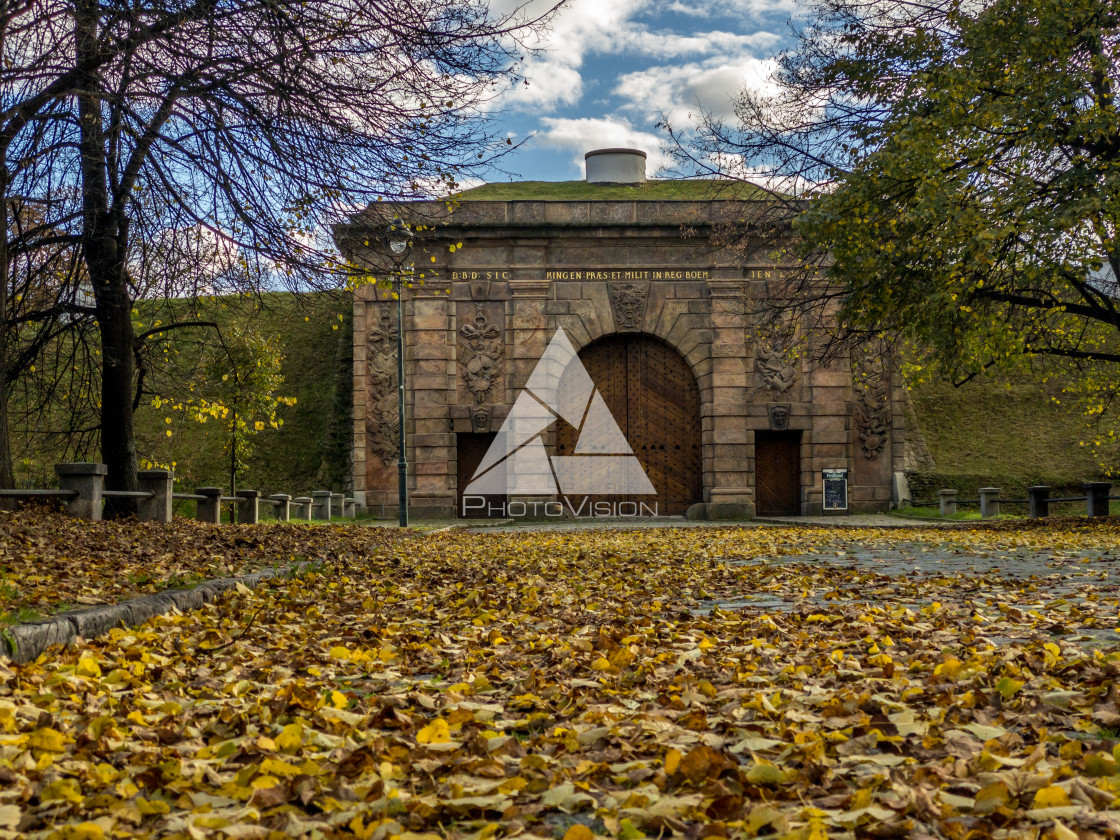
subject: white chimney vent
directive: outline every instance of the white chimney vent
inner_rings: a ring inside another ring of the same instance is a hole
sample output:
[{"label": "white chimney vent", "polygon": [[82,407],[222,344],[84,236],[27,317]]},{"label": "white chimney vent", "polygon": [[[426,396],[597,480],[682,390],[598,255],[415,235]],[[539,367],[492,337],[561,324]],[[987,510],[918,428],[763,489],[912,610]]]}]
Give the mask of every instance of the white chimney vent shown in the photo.
[{"label": "white chimney vent", "polygon": [[590,151],[585,156],[586,182],[594,184],[639,184],[646,182],[646,153],[640,150],[625,148],[609,148]]}]

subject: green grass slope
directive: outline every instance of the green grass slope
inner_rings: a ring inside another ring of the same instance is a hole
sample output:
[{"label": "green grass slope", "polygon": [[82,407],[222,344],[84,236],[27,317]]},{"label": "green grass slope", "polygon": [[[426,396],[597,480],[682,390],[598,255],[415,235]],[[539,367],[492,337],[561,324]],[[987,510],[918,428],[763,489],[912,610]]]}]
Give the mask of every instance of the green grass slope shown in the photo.
[{"label": "green grass slope", "polygon": [[998,486],[1019,497],[1031,484],[1045,484],[1055,487],[1077,488],[1083,481],[1099,478],[1103,472],[1099,454],[1083,443],[1092,437],[1083,412],[1069,400],[1063,400],[1061,382],[1021,378],[1009,383],[979,378],[960,387],[944,382],[924,383],[910,390],[919,428],[935,461],[934,471],[912,477],[911,484],[916,497],[930,499],[944,486],[972,495],[979,486]]}]

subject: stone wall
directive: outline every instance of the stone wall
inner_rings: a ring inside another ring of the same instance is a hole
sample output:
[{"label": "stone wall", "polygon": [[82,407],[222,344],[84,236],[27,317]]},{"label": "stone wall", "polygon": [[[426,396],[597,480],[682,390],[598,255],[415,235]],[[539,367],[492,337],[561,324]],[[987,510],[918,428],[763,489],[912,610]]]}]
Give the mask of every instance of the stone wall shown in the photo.
[{"label": "stone wall", "polygon": [[[801,513],[822,511],[822,468],[848,468],[850,510],[883,510],[890,505],[893,473],[901,471],[905,443],[903,395],[894,364],[871,349],[829,366],[813,366],[798,348],[807,335],[795,324],[801,343],[755,334],[747,318],[750,299],[764,293],[766,277],[784,266],[760,261],[745,265],[733,254],[713,248],[707,235],[713,222],[742,212],[742,202],[573,201],[569,202],[470,202],[452,213],[438,205],[422,205],[427,216],[409,258],[424,281],[405,292],[406,423],[413,515],[454,516],[457,476],[456,433],[497,431],[555,330],[562,326],[577,349],[614,332],[644,333],[664,340],[684,357],[700,390],[704,508],[695,514],[718,518],[753,516],[755,509],[754,439],[757,431],[786,428],[801,432]],[[366,285],[355,294],[354,496],[374,514],[394,515],[396,503],[396,301],[388,289]],[[375,240],[385,214],[368,213],[337,234],[344,251],[379,277],[387,274]]]}]

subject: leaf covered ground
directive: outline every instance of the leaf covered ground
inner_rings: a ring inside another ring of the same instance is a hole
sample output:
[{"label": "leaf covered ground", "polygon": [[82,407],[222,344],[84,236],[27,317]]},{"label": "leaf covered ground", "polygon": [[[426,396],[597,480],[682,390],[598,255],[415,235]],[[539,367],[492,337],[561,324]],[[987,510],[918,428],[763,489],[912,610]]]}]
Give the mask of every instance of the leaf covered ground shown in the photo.
[{"label": "leaf covered ground", "polygon": [[115,602],[169,588],[190,586],[208,579],[238,575],[262,568],[302,561],[323,561],[339,557],[366,556],[378,544],[399,539],[399,532],[389,529],[360,529],[273,523],[255,526],[217,527],[178,517],[169,525],[150,522],[90,522],[34,508],[19,512],[0,512],[0,623],[26,621],[68,609]]},{"label": "leaf covered ground", "polygon": [[364,528],[320,570],[251,591],[241,588],[191,615],[166,617],[65,650],[51,649],[34,664],[0,666],[0,837],[161,837],[558,838],[726,837],[1105,838],[1120,834],[1120,703],[1115,570],[1120,531],[1113,525],[952,532],[716,528],[475,534],[456,532],[380,541]]}]

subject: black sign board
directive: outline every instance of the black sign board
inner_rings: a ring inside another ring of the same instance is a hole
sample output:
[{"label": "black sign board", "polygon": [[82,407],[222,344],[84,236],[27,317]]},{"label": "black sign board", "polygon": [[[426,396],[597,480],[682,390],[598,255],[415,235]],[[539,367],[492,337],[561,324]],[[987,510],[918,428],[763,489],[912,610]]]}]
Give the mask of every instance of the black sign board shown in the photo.
[{"label": "black sign board", "polygon": [[822,471],[824,491],[824,500],[823,509],[827,511],[832,510],[848,510],[848,469],[826,469]]}]

